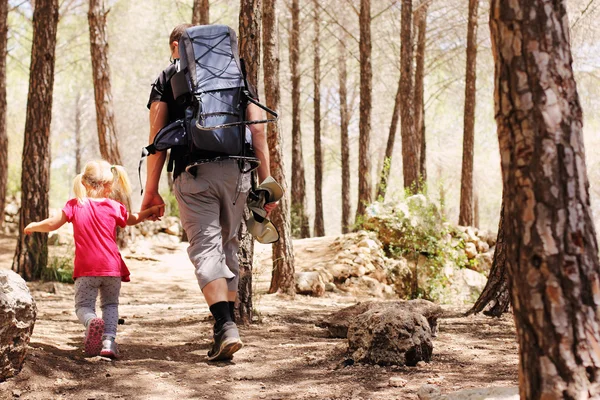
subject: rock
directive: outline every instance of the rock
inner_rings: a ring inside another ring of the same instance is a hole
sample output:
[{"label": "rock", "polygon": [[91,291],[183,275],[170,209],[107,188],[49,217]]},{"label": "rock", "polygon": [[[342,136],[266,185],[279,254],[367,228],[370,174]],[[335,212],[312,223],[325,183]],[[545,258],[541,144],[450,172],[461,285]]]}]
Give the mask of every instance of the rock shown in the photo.
[{"label": "rock", "polygon": [[467,242],[466,244],[465,242],[465,248],[464,250],[466,255],[468,259],[474,259],[477,255],[478,254],[477,249],[475,244],[471,242]]},{"label": "rock", "polygon": [[430,384],[425,384],[418,389],[417,394],[420,400],[438,400],[440,397],[441,392],[440,388],[436,385]]},{"label": "rock", "polygon": [[469,242],[476,243],[478,240],[479,242],[479,237],[477,236],[477,232],[476,228],[469,226],[467,226],[464,232],[467,236],[467,241]]},{"label": "rock", "polygon": [[491,247],[492,247],[496,245],[497,235],[496,233],[491,232],[487,230],[479,230],[478,235],[482,241],[484,241]]},{"label": "rock", "polygon": [[489,251],[490,247],[488,243],[482,240],[478,240],[476,243],[476,247],[478,252],[481,253],[485,253]]},{"label": "rock", "polygon": [[325,284],[322,279],[320,274],[316,271],[311,271],[307,272],[299,272],[295,274],[296,289],[296,293],[320,297],[325,293]]},{"label": "rock", "polygon": [[487,278],[481,273],[468,269],[456,269],[450,279],[450,284],[448,288],[449,298],[444,299],[445,302],[457,305],[475,302],[479,295],[487,283]]},{"label": "rock", "polygon": [[58,232],[54,231],[56,232],[51,232],[48,237],[48,245],[59,246],[68,244],[72,239],[71,237],[67,237],[64,233]]},{"label": "rock", "polygon": [[413,366],[423,360],[430,361],[433,349],[431,330],[428,321],[422,314],[405,309],[387,307],[385,308],[374,308],[354,317],[348,328],[348,346],[353,358],[356,362],[363,363],[385,365],[404,365]]},{"label": "rock", "polygon": [[341,338],[346,338],[349,326],[355,317],[371,309],[381,309],[390,308],[407,310],[413,312],[422,314],[427,320],[434,335],[437,333],[437,319],[442,313],[442,308],[438,305],[426,300],[418,299],[406,301],[402,300],[377,302],[378,301],[366,302],[362,302],[335,312],[320,324],[320,326],[328,329],[332,337]]},{"label": "rock", "polygon": [[19,206],[15,203],[11,203],[13,202],[6,204],[5,209],[5,214],[11,216],[15,216],[19,214]]},{"label": "rock", "polygon": [[180,236],[181,232],[180,225],[177,223],[171,225],[165,229],[165,233],[175,236]]},{"label": "rock", "polygon": [[477,266],[476,271],[484,273],[488,274],[491,269],[491,268],[493,261],[493,256],[491,253],[487,252],[486,253],[482,253],[477,255],[475,258]]},{"label": "rock", "polygon": [[27,352],[28,345],[34,326],[37,312],[35,303],[24,280],[17,274],[9,270],[0,270],[0,382],[17,374],[22,368]]},{"label": "rock", "polygon": [[352,277],[345,281],[342,289],[360,295],[367,295],[372,297],[385,298],[395,297],[395,292],[392,287],[379,281],[378,280],[368,276],[362,276],[358,277]]},{"label": "rock", "polygon": [[389,386],[394,387],[405,387],[408,382],[408,381],[400,377],[396,376],[395,377],[391,377],[389,380]]},{"label": "rock", "polygon": [[519,400],[519,394],[518,387],[501,387],[483,388],[463,390],[456,392],[443,395],[437,395],[433,397],[429,397],[428,399],[435,400]]}]

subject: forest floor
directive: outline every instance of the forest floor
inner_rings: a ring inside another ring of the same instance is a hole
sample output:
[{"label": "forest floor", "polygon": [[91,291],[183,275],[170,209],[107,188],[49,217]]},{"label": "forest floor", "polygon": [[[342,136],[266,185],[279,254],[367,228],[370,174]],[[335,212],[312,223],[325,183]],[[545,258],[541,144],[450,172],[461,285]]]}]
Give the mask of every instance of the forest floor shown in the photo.
[{"label": "forest floor", "polygon": [[[331,313],[364,299],[330,293],[321,298],[297,295],[294,299],[266,294],[270,278],[270,246],[256,245],[255,275],[255,305],[261,322],[239,329],[245,345],[230,362],[208,362],[206,356],[210,345],[211,319],[185,250],[186,244],[154,246],[151,254],[124,254],[131,273],[131,282],[122,285],[120,313],[126,324],[119,326],[118,340],[122,358],[116,361],[84,355],[82,347],[83,331],[73,312],[73,285],[52,283],[31,283],[30,288],[37,304],[38,315],[25,365],[21,373],[0,385],[0,399],[228,399],[417,399],[417,390],[426,383],[438,385],[443,394],[471,388],[516,386],[518,357],[512,316],[494,320],[483,316],[462,317],[464,310],[444,305],[445,315],[441,318],[432,361],[415,367],[383,367],[363,365],[344,366],[347,340],[328,338],[328,331],[315,325]],[[297,266],[301,266],[333,255],[330,250],[333,237],[294,241]],[[0,268],[10,268],[16,240],[12,237],[0,236]]]}]

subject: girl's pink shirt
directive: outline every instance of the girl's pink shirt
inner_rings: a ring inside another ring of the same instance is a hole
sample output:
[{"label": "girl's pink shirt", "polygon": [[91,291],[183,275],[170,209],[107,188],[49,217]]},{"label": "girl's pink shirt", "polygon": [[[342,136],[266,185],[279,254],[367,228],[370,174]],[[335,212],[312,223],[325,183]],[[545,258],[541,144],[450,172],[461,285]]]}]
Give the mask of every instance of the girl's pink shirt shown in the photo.
[{"label": "girl's pink shirt", "polygon": [[73,223],[75,247],[74,278],[85,276],[120,276],[124,282],[128,282],[130,274],[120,254],[116,241],[116,227],[126,227],[128,214],[124,205],[112,199],[104,199],[99,201],[87,199],[81,202],[77,199],[70,199],[63,209],[68,222]]}]

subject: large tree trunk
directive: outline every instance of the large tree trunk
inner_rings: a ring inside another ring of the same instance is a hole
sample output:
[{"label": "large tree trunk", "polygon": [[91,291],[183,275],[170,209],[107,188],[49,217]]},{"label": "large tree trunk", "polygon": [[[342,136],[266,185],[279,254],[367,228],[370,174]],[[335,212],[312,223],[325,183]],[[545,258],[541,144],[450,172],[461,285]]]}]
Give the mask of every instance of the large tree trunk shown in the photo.
[{"label": "large tree trunk", "polygon": [[460,212],[459,215],[459,225],[468,226],[473,225],[473,174],[474,140],[475,111],[476,99],[476,67],[477,45],[477,29],[478,7],[479,0],[469,0],[469,11],[467,35],[466,66],[466,76],[464,114],[464,125],[463,148],[461,182]]},{"label": "large tree trunk", "polygon": [[89,0],[89,6],[88,19],[89,23],[90,43],[94,89],[97,127],[101,157],[112,164],[122,164],[121,158],[118,146],[118,139],[115,121],[113,101],[110,76],[110,70],[108,58],[108,44],[106,24],[106,18],[109,11],[105,10],[104,0]]},{"label": "large tree trunk", "polygon": [[510,304],[509,282],[506,264],[506,245],[504,231],[504,200],[503,198],[500,216],[497,238],[492,265],[485,288],[471,309],[465,315],[469,315],[482,312],[486,315],[494,317],[499,317],[504,313],[508,311]]},{"label": "large tree trunk", "polygon": [[421,1],[415,13],[415,23],[414,23],[416,35],[415,72],[414,101],[414,118],[415,128],[418,138],[417,146],[420,148],[419,169],[420,182],[425,184],[427,179],[426,162],[426,148],[424,102],[425,53],[426,47],[427,13],[431,0],[421,0]]},{"label": "large tree trunk", "polygon": [[27,105],[23,152],[21,188],[21,205],[19,223],[19,236],[13,262],[12,269],[28,280],[40,279],[42,270],[46,267],[48,258],[47,239],[48,235],[43,233],[23,234],[24,227],[31,222],[41,220],[48,217],[48,202],[50,163],[50,148],[49,143],[52,108],[56,39],[59,9],[58,0],[36,0],[33,18],[33,40],[31,56],[29,88]]},{"label": "large tree trunk", "polygon": [[209,15],[209,0],[194,0],[193,4],[192,15],[192,25],[208,25],[210,20]]},{"label": "large tree trunk", "polygon": [[292,17],[292,26],[289,45],[291,78],[292,84],[292,179],[291,204],[292,226],[293,232],[303,238],[310,237],[310,231],[308,219],[306,212],[306,186],[302,147],[300,93],[301,73],[299,69],[300,53],[300,13],[299,0],[292,0],[292,5],[291,9]]},{"label": "large tree trunk", "polygon": [[[284,188],[284,195],[279,202],[279,206],[272,212],[271,217],[272,222],[277,228],[280,234],[280,239],[272,245],[273,270],[269,293],[281,292],[291,295],[295,295],[294,264],[293,244],[291,234],[289,202],[285,172],[280,126],[278,122],[267,125],[267,131],[270,159],[270,169],[271,175]],[[277,0],[263,0],[263,61],[265,96],[266,106],[277,111],[280,106],[279,46],[278,21],[276,12],[277,6]]]},{"label": "large tree trunk", "polygon": [[359,23],[360,27],[360,40],[359,44],[360,52],[360,107],[359,130],[359,154],[358,177],[358,202],[356,214],[356,221],[360,222],[365,214],[366,208],[372,201],[371,164],[370,145],[372,102],[372,74],[371,55],[372,51],[371,34],[371,5],[370,0],[360,0],[360,7]]},{"label": "large tree trunk", "polygon": [[313,0],[314,12],[313,18],[314,28],[314,38],[313,42],[314,52],[313,72],[314,96],[314,156],[315,196],[315,213],[314,232],[316,237],[325,236],[325,231],[323,213],[323,199],[322,192],[323,166],[321,140],[321,122],[320,71],[320,21],[319,0]]},{"label": "large tree trunk", "polygon": [[[261,15],[261,0],[240,0],[239,28],[239,51],[240,57],[245,61],[247,80],[258,89],[258,77],[260,66],[260,37]],[[236,307],[240,323],[245,324],[251,323],[253,314],[252,299],[252,267],[253,259],[254,241],[251,235],[246,228],[245,220],[249,215],[245,215],[238,233],[238,237],[240,240],[240,248],[238,253],[240,268],[240,281],[238,289],[238,300]]]},{"label": "large tree trunk", "polygon": [[548,1],[513,2],[493,0],[490,9],[490,25],[495,67],[495,109],[504,184],[506,259],[511,285],[511,297],[519,345],[520,363],[519,369],[520,395],[522,399],[584,399],[600,397],[600,267],[596,237],[591,211],[582,130],[582,113],[572,69],[566,1]]},{"label": "large tree trunk", "polygon": [[377,190],[376,199],[381,201],[385,200],[385,197],[387,189],[387,184],[390,172],[396,135],[398,128],[398,123],[400,116],[400,106],[402,99],[401,83],[399,82],[394,104],[394,107],[391,120],[386,148],[378,185]]},{"label": "large tree trunk", "polygon": [[7,191],[8,171],[8,138],[6,124],[7,107],[6,94],[6,64],[7,48],[8,26],[7,15],[8,17],[8,1],[4,0],[0,2],[0,230],[4,225],[5,211],[5,204]]},{"label": "large tree trunk", "polygon": [[81,92],[77,90],[75,101],[75,159],[75,174],[81,173],[82,165],[81,161],[82,149],[82,134],[81,130],[82,124],[82,107]]},{"label": "large tree trunk", "polygon": [[343,40],[347,35],[345,31],[341,29],[342,41],[341,39],[338,45],[339,52],[338,57],[339,89],[340,111],[341,158],[341,180],[342,215],[341,228],[343,234],[350,232],[351,223],[350,177],[349,146],[349,129],[350,116],[347,95],[347,69],[346,65],[347,59],[347,50],[345,46],[345,40]]},{"label": "large tree trunk", "polygon": [[412,192],[417,192],[419,188],[420,150],[421,145],[415,128],[414,120],[413,97],[414,97],[412,79],[413,67],[412,4],[412,0],[402,0],[401,23],[401,74],[400,81],[402,101],[401,106],[401,128],[403,167],[404,188]]}]

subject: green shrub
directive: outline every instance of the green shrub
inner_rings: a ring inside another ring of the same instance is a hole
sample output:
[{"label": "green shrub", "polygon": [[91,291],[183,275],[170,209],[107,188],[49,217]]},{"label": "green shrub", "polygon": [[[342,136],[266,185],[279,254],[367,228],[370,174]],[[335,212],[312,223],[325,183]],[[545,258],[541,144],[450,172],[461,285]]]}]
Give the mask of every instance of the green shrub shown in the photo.
[{"label": "green shrub", "polygon": [[73,271],[73,261],[74,261],[72,256],[55,256],[49,258],[47,267],[42,270],[41,275],[41,280],[46,281],[54,281],[64,283],[75,283],[72,277]]}]

